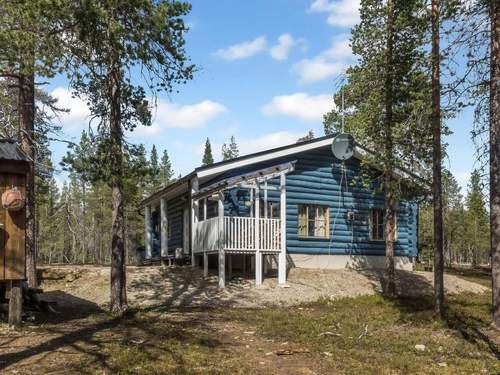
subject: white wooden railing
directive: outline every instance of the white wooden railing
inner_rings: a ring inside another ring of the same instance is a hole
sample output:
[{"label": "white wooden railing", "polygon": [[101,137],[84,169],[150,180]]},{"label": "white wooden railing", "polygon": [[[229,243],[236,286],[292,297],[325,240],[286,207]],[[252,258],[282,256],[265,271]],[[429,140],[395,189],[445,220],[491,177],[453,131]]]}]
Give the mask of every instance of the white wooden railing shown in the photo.
[{"label": "white wooden railing", "polygon": [[[219,218],[215,217],[207,220],[201,221],[196,223],[195,238],[193,246],[194,252],[213,251],[221,248],[225,250],[246,252],[259,250],[277,252],[281,250],[281,242],[280,219],[271,219],[247,217],[223,217],[223,224],[222,239],[219,238]],[[258,227],[259,233],[255,232]]]}]

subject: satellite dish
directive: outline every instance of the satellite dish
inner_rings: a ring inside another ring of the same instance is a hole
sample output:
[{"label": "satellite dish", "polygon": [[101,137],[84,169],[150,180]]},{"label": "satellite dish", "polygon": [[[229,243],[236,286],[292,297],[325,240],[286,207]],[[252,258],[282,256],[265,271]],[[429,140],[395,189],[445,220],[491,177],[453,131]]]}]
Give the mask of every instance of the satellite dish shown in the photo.
[{"label": "satellite dish", "polygon": [[334,156],[338,159],[342,160],[342,161],[350,159],[354,153],[354,138],[349,134],[345,133],[341,133],[334,137],[332,143],[331,149]]}]

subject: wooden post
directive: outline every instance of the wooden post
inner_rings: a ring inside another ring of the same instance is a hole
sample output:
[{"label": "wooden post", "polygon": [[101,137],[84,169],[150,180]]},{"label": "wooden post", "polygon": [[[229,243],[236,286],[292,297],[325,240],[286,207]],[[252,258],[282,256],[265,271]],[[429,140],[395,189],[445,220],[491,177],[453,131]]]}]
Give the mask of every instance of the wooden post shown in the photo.
[{"label": "wooden post", "polygon": [[208,277],[208,255],[205,250],[203,253],[203,275],[205,278]]},{"label": "wooden post", "polygon": [[9,308],[8,323],[9,327],[18,327],[21,325],[22,315],[22,292],[21,281],[17,280],[11,281],[11,286],[9,304]]},{"label": "wooden post", "polygon": [[258,182],[257,181],[255,191],[255,250],[255,282],[257,286],[262,284],[262,255],[260,251],[260,194]]},{"label": "wooden post", "polygon": [[268,185],[267,178],[264,183],[264,216],[267,220],[268,216]]},{"label": "wooden post", "polygon": [[196,247],[194,242],[195,240],[196,223],[198,222],[199,208],[199,204],[198,200],[193,199],[193,195],[194,195],[199,191],[198,177],[196,176],[192,178],[190,186],[191,216],[191,224],[190,229],[191,237],[190,235],[191,243],[190,249],[191,253],[191,266],[195,268],[195,257],[194,248]]},{"label": "wooden post", "polygon": [[161,212],[161,257],[165,259],[168,255],[168,214],[167,201],[166,197],[162,197],[164,198],[161,198],[161,204],[160,208]]},{"label": "wooden post", "polygon": [[286,261],[286,176],[283,172],[280,176],[280,226],[281,250],[279,254],[278,261],[278,280],[279,284],[286,284],[286,272],[287,268]]},{"label": "wooden post", "polygon": [[232,254],[227,254],[228,271],[228,279],[231,280],[232,278]]},{"label": "wooden post", "polygon": [[218,206],[218,234],[219,242],[218,240],[219,246],[218,244],[219,250],[219,266],[219,288],[225,288],[226,279],[225,276],[225,262],[224,239],[224,197],[222,193],[219,193]]},{"label": "wooden post", "polygon": [[253,189],[250,189],[250,203],[251,201],[250,210],[250,217],[254,217],[254,193]]},{"label": "wooden post", "polygon": [[145,256],[146,260],[147,260],[151,259],[152,255],[152,232],[151,211],[151,206],[146,204],[145,209]]},{"label": "wooden post", "polygon": [[207,198],[204,198],[203,203],[203,220],[207,220]]}]

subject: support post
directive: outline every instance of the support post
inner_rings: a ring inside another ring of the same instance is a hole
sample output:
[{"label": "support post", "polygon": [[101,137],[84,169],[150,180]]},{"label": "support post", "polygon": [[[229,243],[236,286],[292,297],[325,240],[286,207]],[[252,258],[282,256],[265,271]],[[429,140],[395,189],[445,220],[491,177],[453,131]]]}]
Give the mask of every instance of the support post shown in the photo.
[{"label": "support post", "polygon": [[260,194],[258,182],[255,189],[255,248],[255,282],[257,286],[262,285],[262,258],[260,242]]},{"label": "support post", "polygon": [[267,220],[268,216],[268,185],[267,178],[264,183],[264,216]]},{"label": "support post", "polygon": [[278,257],[278,280],[279,284],[286,284],[286,272],[287,268],[286,261],[286,176],[283,172],[280,176],[280,228],[281,250]]},{"label": "support post", "polygon": [[161,204],[160,208],[161,214],[161,257],[165,259],[168,255],[168,214],[167,201],[166,197],[162,197],[161,200]]},{"label": "support post", "polygon": [[232,278],[232,254],[227,254],[228,271],[228,279],[231,280]]},{"label": "support post", "polygon": [[21,281],[17,280],[11,281],[11,286],[9,304],[8,325],[15,328],[21,326],[22,314],[22,292]]},{"label": "support post", "polygon": [[151,206],[146,204],[145,209],[145,258],[146,260],[150,260],[152,256],[152,229],[151,210]]},{"label": "support post", "polygon": [[254,190],[252,189],[250,189],[250,199],[251,203],[250,208],[250,217],[254,217]]},{"label": "support post", "polygon": [[220,288],[225,288],[226,279],[225,274],[225,262],[224,239],[224,197],[222,193],[219,193],[218,200],[218,235],[219,259],[218,263],[219,269],[219,279],[218,283]]},{"label": "support post", "polygon": [[205,278],[208,277],[208,255],[205,250],[203,253],[203,275]]},{"label": "support post", "polygon": [[195,268],[195,254],[194,250],[196,247],[195,241],[196,227],[196,223],[198,222],[199,208],[199,204],[198,200],[193,199],[193,197],[199,190],[198,178],[199,177],[195,176],[191,179],[190,188],[191,214],[190,237],[191,266]]},{"label": "support post", "polygon": [[207,198],[204,198],[203,203],[203,220],[207,220]]}]

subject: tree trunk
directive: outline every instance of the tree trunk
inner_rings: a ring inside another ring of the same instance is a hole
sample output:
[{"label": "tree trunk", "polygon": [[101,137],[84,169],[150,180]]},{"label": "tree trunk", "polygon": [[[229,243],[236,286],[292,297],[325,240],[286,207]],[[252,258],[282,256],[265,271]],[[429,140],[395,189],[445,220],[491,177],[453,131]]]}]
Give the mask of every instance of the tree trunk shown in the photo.
[{"label": "tree trunk", "polygon": [[500,92],[499,94],[500,83],[500,0],[491,1],[490,13],[491,21],[491,61],[490,94],[490,219],[491,241],[492,283],[493,324],[500,329]]},{"label": "tree trunk", "polygon": [[125,254],[125,244],[124,240],[125,232],[125,227],[123,200],[123,163],[122,146],[123,136],[121,124],[120,72],[116,59],[112,64],[108,78],[110,101],[110,161],[113,173],[111,184],[112,194],[112,233],[111,256],[111,289],[110,308],[112,312],[123,312],[127,308],[126,285]]},{"label": "tree trunk", "polygon": [[441,123],[440,94],[440,60],[439,31],[440,7],[439,0],[432,0],[431,18],[432,22],[432,116],[431,118],[433,137],[433,209],[434,253],[434,283],[435,313],[442,317],[443,315],[444,291],[443,270],[444,272],[443,245],[443,211],[442,188],[442,176]]},{"label": "tree trunk", "polygon": [[26,192],[26,235],[25,239],[26,247],[26,274],[28,286],[33,288],[38,287],[36,271],[36,227],[35,204],[35,157],[34,130],[35,106],[34,74],[24,75],[19,75],[19,99],[18,106],[20,122],[20,132],[21,146],[23,150],[27,155],[29,159],[29,172],[27,177]]},{"label": "tree trunk", "polygon": [[385,200],[385,210],[386,258],[386,272],[385,293],[390,296],[395,296],[396,292],[395,279],[394,250],[394,244],[396,225],[396,219],[394,189],[393,172],[394,164],[392,131],[393,121],[393,79],[391,67],[393,66],[393,47],[394,27],[393,23],[394,13],[394,8],[392,0],[388,0],[387,5],[388,12],[387,27],[386,65],[387,67],[385,77],[385,107],[384,130],[385,141],[384,154],[384,170],[385,176],[384,180]]}]

